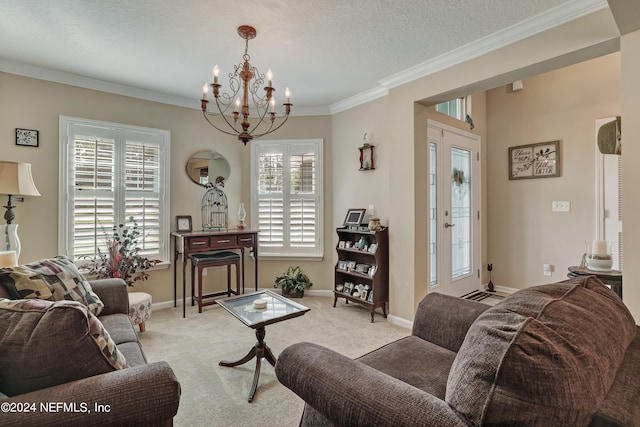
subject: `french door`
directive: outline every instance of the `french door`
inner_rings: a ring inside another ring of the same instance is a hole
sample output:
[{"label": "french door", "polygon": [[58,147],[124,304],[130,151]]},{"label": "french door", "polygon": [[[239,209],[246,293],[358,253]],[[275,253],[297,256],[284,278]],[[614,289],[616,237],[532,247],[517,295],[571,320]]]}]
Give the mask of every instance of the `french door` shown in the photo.
[{"label": "french door", "polygon": [[479,154],[480,140],[479,136],[429,120],[427,134],[429,154],[429,247],[430,289],[450,295],[460,296],[481,288],[480,271],[480,167]]}]

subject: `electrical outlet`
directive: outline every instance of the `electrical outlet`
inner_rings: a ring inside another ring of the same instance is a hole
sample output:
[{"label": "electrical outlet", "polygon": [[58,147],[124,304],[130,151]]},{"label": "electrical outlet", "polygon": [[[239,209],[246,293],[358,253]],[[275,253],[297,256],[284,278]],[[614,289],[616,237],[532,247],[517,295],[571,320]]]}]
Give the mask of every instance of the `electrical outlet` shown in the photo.
[{"label": "electrical outlet", "polygon": [[552,204],[552,212],[570,212],[570,202],[568,201],[553,201]]},{"label": "electrical outlet", "polygon": [[546,276],[551,276],[553,271],[553,265],[548,264],[544,264],[543,267],[543,274]]}]

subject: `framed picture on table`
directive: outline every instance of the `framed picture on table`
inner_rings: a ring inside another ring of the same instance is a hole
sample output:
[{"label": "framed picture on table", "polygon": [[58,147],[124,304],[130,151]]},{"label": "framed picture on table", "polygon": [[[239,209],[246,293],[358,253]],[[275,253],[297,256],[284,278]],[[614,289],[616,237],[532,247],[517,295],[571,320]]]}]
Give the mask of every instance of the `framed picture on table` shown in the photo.
[{"label": "framed picture on table", "polygon": [[366,209],[348,209],[343,225],[346,227],[359,227],[363,223],[366,211]]}]

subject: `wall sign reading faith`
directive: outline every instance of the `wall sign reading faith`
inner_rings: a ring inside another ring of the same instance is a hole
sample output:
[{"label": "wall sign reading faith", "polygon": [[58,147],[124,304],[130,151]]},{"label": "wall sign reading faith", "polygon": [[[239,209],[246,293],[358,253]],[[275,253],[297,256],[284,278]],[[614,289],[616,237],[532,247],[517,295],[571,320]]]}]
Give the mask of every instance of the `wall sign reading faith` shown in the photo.
[{"label": "wall sign reading faith", "polygon": [[560,176],[560,154],[559,149],[560,145],[560,141],[549,142],[509,147],[509,180],[536,178],[556,177]]}]

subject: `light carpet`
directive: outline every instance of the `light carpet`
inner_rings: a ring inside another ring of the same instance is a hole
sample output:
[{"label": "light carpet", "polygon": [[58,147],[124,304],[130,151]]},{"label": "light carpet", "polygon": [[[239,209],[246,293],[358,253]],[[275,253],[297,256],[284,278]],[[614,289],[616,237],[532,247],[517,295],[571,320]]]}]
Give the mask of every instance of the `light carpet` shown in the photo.
[{"label": "light carpet", "polygon": [[[305,402],[278,382],[273,367],[263,359],[259,383],[253,402],[247,402],[255,368],[255,360],[234,368],[218,366],[219,360],[237,360],[244,356],[256,342],[255,332],[218,306],[207,306],[200,315],[195,307],[187,307],[187,319],[182,319],[182,307],[154,311],[146,324],[146,332],[138,334],[149,362],[164,360],[170,364],[181,384],[182,394],[179,409],[174,421],[174,426],[248,426],[257,425],[280,426],[298,426]],[[365,354],[387,343],[409,335],[412,331],[390,323],[379,314],[375,314],[375,323],[371,323],[369,311],[361,306],[339,300],[334,309],[332,296],[306,296],[296,301],[312,309],[303,316],[266,326],[265,341],[276,356],[289,345],[302,341],[317,343],[352,358]]]}]

